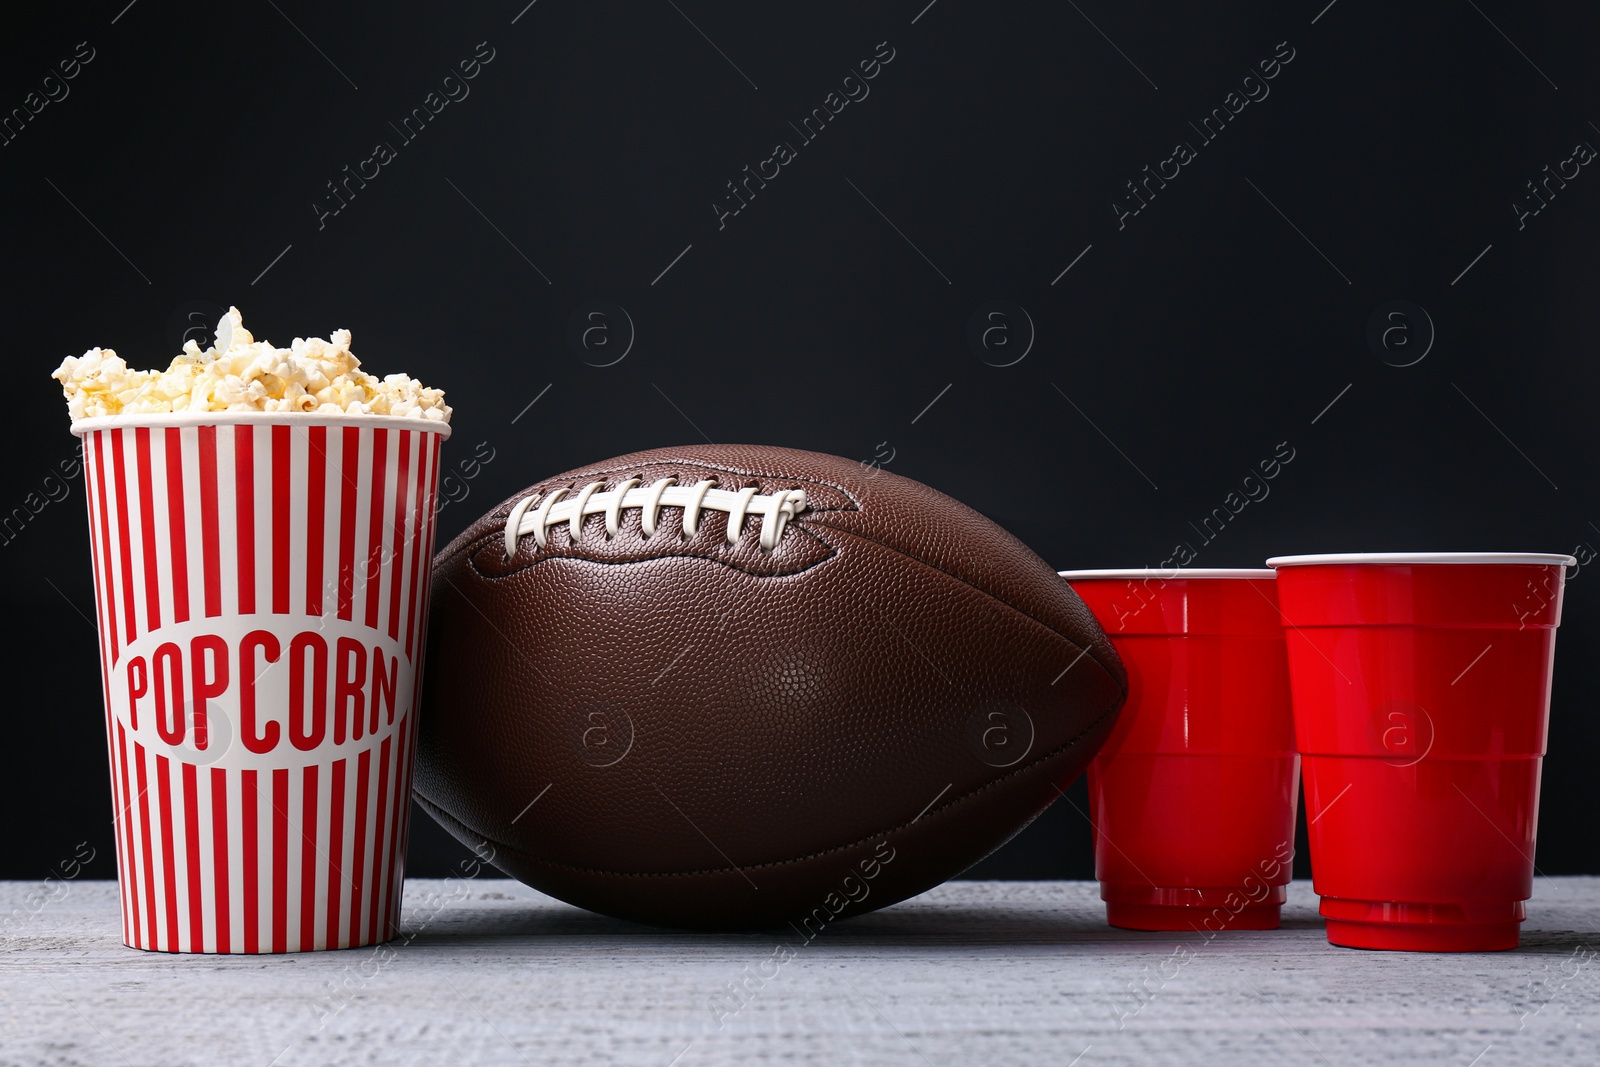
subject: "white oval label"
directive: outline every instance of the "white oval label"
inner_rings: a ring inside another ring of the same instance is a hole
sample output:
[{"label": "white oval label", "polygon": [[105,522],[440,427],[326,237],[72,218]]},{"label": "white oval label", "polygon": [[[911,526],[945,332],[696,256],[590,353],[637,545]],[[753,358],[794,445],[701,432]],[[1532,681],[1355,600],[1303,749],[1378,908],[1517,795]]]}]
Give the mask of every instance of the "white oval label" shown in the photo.
[{"label": "white oval label", "polygon": [[114,718],[144,747],[184,763],[258,769],[320,763],[351,756],[391,735],[410,707],[414,673],[400,642],[358,623],[322,617],[308,628],[305,617],[258,615],[172,623],[127,645],[112,672],[109,697]]}]

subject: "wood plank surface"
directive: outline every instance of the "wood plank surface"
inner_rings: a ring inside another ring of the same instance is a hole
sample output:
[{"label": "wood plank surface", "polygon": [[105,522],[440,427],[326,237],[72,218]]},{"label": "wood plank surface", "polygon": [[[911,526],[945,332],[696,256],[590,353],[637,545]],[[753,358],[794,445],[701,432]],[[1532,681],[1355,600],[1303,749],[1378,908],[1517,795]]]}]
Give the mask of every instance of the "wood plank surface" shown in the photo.
[{"label": "wood plank surface", "polygon": [[1326,944],[1309,883],[1293,884],[1282,930],[1201,936],[1126,932],[1107,928],[1092,882],[954,882],[897,907],[827,928],[809,942],[796,933],[701,935],[629,925],[579,911],[508,880],[417,880],[407,883],[405,936],[385,947],[291,956],[205,957],[152,954],[122,947],[113,883],[1,883],[0,1064],[236,1065],[270,1067],[322,1064],[545,1064],[683,1067],[711,1064],[1100,1065],[1433,1064],[1475,1067],[1539,1063],[1600,1064],[1600,878],[1539,879],[1518,952],[1438,955],[1354,951]]}]

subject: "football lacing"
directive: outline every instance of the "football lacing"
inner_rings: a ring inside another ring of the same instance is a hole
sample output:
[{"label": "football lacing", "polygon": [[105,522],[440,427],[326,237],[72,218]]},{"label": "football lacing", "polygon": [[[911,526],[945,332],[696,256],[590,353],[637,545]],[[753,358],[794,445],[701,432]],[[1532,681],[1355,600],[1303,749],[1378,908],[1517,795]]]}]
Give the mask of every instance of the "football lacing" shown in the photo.
[{"label": "football lacing", "polygon": [[675,478],[665,477],[643,488],[639,478],[631,478],[608,491],[601,491],[602,482],[591,482],[571,497],[567,488],[554,489],[541,499],[536,493],[519,500],[510,510],[505,525],[505,550],[508,558],[516,553],[521,537],[531,533],[540,549],[547,548],[549,529],[566,522],[573,542],[579,540],[583,519],[592,514],[605,514],[607,539],[618,533],[623,509],[641,509],[641,530],[646,538],[655,534],[661,507],[682,507],[682,531],[685,538],[696,534],[701,511],[710,509],[728,514],[726,540],[731,545],[736,543],[748,513],[761,514],[760,545],[765,552],[774,549],[788,521],[806,508],[806,493],[795,488],[761,496],[753,486],[734,492],[715,488],[715,479],[702,480],[691,486],[678,485]]}]

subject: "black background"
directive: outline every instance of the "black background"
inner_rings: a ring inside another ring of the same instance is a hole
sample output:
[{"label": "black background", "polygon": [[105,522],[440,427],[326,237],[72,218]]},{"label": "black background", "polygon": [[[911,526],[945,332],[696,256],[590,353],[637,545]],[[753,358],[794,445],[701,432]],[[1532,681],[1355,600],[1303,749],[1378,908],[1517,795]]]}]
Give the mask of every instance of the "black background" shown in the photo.
[{"label": "black background", "polygon": [[[32,513],[74,445],[51,371],[63,356],[110,345],[136,366],[165,365],[188,328],[237,303],[255,336],[281,343],[347,326],[371,371],[404,370],[446,390],[456,411],[446,462],[495,457],[449,484],[440,543],[493,503],[547,474],[636,449],[702,440],[773,443],[841,454],[928,482],[996,518],[1060,567],[1155,565],[1188,541],[1200,566],[1258,565],[1268,554],[1337,550],[1450,549],[1591,552],[1600,541],[1594,402],[1599,177],[1589,165],[1520,225],[1513,203],[1580,141],[1599,146],[1594,8],[1494,1],[1178,4],[904,2],[752,5],[713,0],[323,6],[284,0],[230,6],[118,0],[7,12],[0,109],[9,113],[85,40],[95,57],[0,150],[5,346],[12,381],[0,497],[14,519],[0,548],[8,610],[0,878],[39,878],[88,839],[102,858],[88,873],[114,875],[82,484]],[[1543,795],[1539,866],[1546,873],[1600,872],[1592,790],[1600,575],[1569,578]],[[1001,877],[1091,876],[1084,816],[1060,804],[973,874]],[[1192,529],[1283,441],[1295,460],[1209,544]],[[392,129],[482,43],[495,57],[409,145]],[[882,43],[895,57],[810,144],[792,129]],[[1193,129],[1264,59],[1294,56],[1210,144]],[[782,140],[798,157],[720,228],[715,203]],[[1183,140],[1198,156],[1121,228],[1115,203]],[[398,156],[322,225],[312,204],[384,140]],[[462,851],[423,815],[414,830],[411,874],[443,874]],[[1373,312],[1395,299],[1426,309],[1400,321],[1387,349],[1366,339]],[[1011,306],[989,349],[968,346],[969,320],[991,300]],[[612,304],[609,332],[575,345],[569,325],[594,300]]]}]

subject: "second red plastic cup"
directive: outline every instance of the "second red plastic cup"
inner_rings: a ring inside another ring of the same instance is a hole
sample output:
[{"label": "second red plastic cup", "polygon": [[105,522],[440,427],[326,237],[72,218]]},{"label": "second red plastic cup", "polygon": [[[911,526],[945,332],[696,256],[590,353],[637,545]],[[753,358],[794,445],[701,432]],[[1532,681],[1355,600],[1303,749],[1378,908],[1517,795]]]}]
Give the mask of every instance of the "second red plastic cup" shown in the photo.
[{"label": "second red plastic cup", "polygon": [[1142,930],[1276,929],[1290,876],[1299,769],[1294,740],[1286,655],[1272,570],[1166,570],[1061,572],[1103,625],[1128,670],[1129,695],[1115,730],[1087,772],[1098,875],[1110,925]]},{"label": "second red plastic cup", "polygon": [[1483,951],[1515,948],[1531,888],[1541,762],[1545,749],[1555,641],[1568,556],[1500,553],[1361,553],[1274,558],[1290,657],[1297,738],[1306,762],[1307,813],[1313,874],[1330,942],[1350,947],[1434,951]]}]

